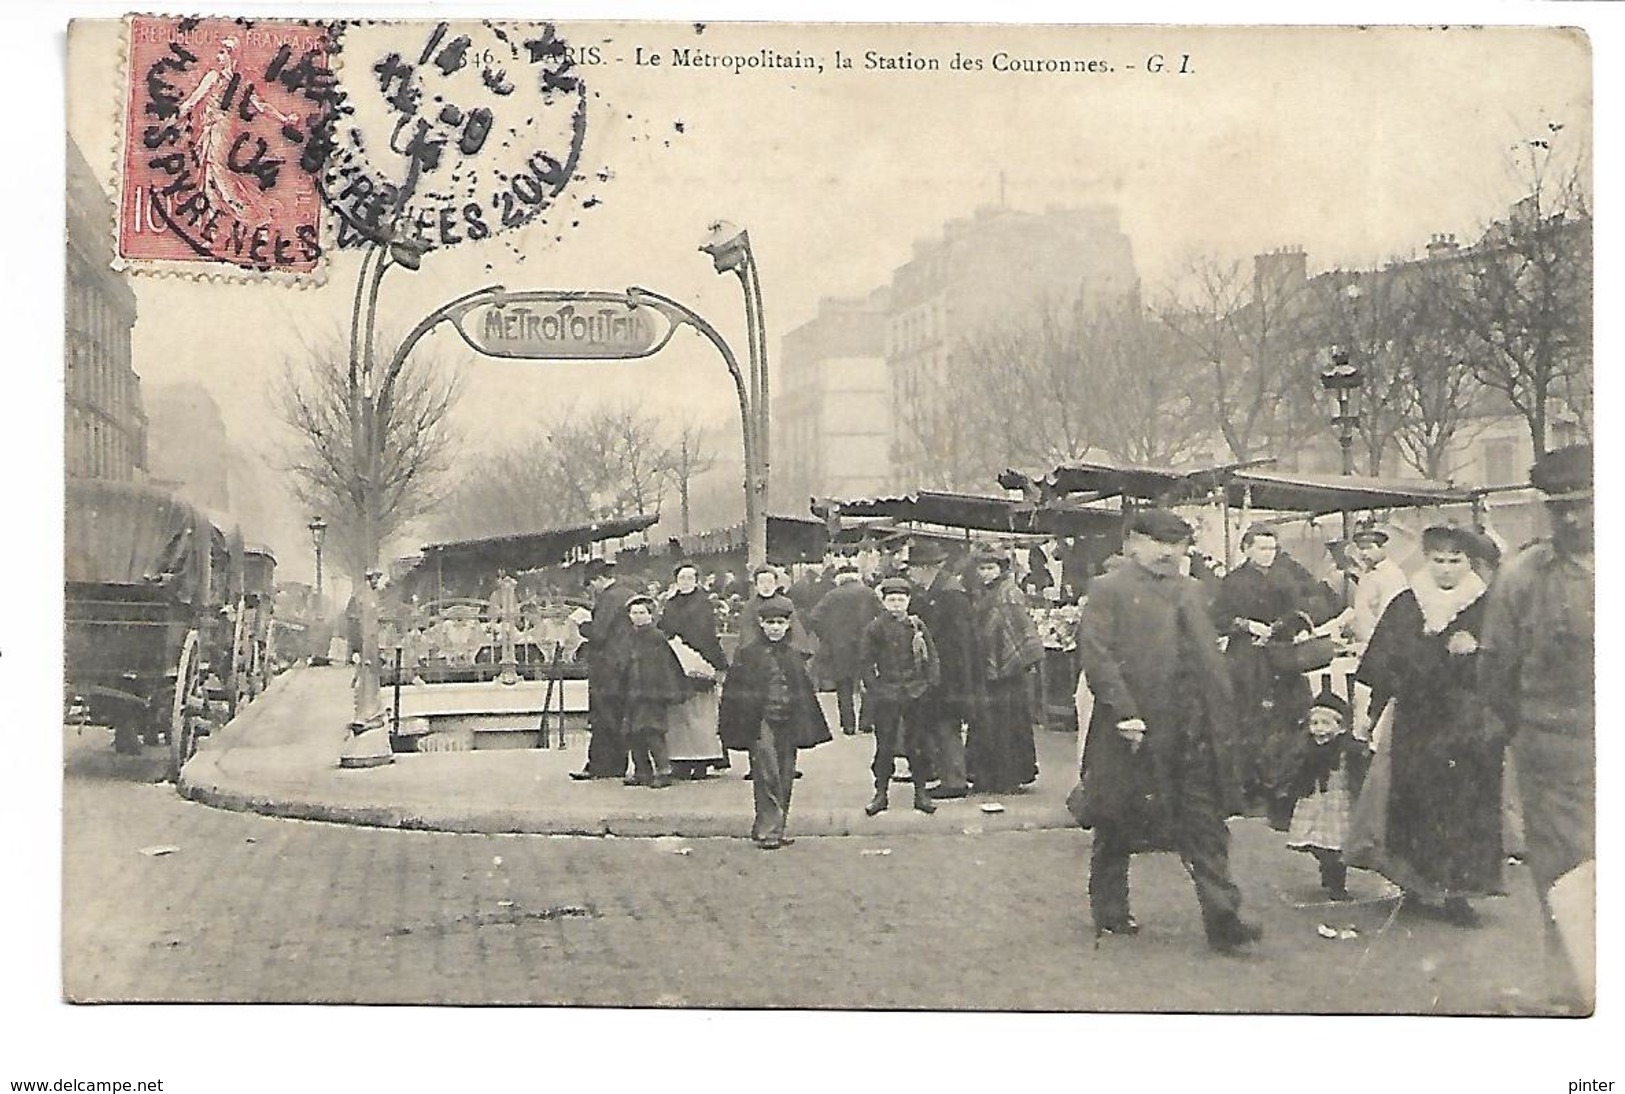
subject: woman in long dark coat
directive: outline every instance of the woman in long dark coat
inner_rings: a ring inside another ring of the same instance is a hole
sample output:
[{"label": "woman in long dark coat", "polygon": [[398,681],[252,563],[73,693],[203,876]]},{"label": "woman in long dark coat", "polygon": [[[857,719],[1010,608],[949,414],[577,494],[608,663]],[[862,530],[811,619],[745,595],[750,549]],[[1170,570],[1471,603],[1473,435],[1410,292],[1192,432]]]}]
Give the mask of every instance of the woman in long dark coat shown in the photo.
[{"label": "woman in long dark coat", "polygon": [[730,765],[717,733],[718,709],[717,680],[728,665],[718,636],[716,611],[708,593],[699,586],[697,567],[686,561],[675,567],[673,589],[663,601],[659,627],[668,638],[677,638],[704,659],[714,672],[712,681],[689,677],[690,695],[670,711],[668,726],[668,749],[675,776],[702,779],[710,768],[725,769]]},{"label": "woman in long dark coat", "polygon": [[1033,727],[1029,673],[1045,655],[1041,637],[1010,572],[1008,552],[987,547],[973,553],[977,576],[971,599],[973,618],[977,699],[966,737],[966,771],[976,793],[1009,794],[1036,780],[1038,773]]},{"label": "woman in long dark coat", "polygon": [[1501,880],[1501,829],[1502,745],[1486,715],[1477,678],[1478,647],[1486,607],[1484,582],[1471,570],[1472,539],[1464,529],[1437,525],[1423,533],[1427,570],[1387,606],[1373,634],[1356,677],[1372,689],[1371,716],[1375,720],[1389,702],[1394,705],[1391,730],[1378,748],[1388,750],[1389,777],[1382,845],[1355,855],[1354,864],[1378,870],[1406,891],[1406,906],[1463,926],[1479,925],[1468,898],[1498,890]]}]

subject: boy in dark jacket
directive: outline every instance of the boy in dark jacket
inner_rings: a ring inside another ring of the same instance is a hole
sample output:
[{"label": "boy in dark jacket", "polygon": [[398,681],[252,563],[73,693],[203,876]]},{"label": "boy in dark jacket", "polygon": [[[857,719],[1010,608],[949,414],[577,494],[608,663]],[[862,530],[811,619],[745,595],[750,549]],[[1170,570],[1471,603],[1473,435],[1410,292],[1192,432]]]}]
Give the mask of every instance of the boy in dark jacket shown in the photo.
[{"label": "boy in dark jacket", "polygon": [[929,632],[919,618],[908,613],[913,588],[905,578],[887,578],[878,585],[883,612],[865,627],[860,644],[859,663],[875,724],[874,797],[864,810],[871,817],[888,808],[888,789],[896,755],[901,751],[908,759],[914,786],[914,808],[929,815],[937,809],[926,788],[925,719],[918,701],[940,682],[940,664]]},{"label": "boy in dark jacket", "polygon": [[756,612],[764,641],[740,647],[727,674],[720,699],[719,728],[724,747],[751,752],[754,811],[752,838],[762,850],[776,850],[794,841],[784,836],[795,772],[797,749],[809,748],[832,739],[803,657],[788,641],[794,604],[783,596],[766,597]]},{"label": "boy in dark jacket", "polygon": [[622,728],[631,749],[633,772],[623,780],[626,785],[665,788],[671,785],[671,767],[666,744],[667,708],[687,697],[686,683],[681,667],[664,634],[654,626],[655,602],[647,596],[635,596],[628,602],[627,612],[632,627],[614,667],[613,682],[621,700]]}]

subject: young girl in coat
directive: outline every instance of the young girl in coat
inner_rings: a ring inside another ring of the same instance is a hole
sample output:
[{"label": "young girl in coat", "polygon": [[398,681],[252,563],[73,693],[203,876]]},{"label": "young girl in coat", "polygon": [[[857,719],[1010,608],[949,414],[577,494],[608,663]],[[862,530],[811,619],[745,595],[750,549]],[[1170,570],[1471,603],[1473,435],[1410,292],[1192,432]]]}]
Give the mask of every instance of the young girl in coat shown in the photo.
[{"label": "young girl in coat", "polygon": [[1353,807],[1368,765],[1367,744],[1349,734],[1350,710],[1344,699],[1323,688],[1313,701],[1302,723],[1289,790],[1295,799],[1286,846],[1315,856],[1322,885],[1331,901],[1351,900],[1347,887],[1347,867],[1343,857]]}]

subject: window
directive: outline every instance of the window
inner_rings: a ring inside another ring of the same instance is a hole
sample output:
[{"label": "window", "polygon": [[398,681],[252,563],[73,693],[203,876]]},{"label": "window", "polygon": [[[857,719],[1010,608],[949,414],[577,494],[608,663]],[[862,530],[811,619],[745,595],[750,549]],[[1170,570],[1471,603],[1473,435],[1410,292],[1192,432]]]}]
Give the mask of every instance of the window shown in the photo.
[{"label": "window", "polygon": [[1508,439],[1494,439],[1486,442],[1483,449],[1484,480],[1486,485],[1502,485],[1520,482],[1523,476],[1516,469],[1517,445],[1515,441]]}]

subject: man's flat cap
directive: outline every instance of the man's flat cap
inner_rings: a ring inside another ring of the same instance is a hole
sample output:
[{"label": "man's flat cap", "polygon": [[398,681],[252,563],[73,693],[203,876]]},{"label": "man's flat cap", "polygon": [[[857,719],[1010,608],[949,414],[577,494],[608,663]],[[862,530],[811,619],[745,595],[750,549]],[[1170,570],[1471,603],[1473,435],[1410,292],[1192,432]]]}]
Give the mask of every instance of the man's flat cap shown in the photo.
[{"label": "man's flat cap", "polygon": [[1138,512],[1131,518],[1127,529],[1130,534],[1143,535],[1165,544],[1179,544],[1191,542],[1194,535],[1192,528],[1185,520],[1173,512],[1163,509],[1149,509]]}]

